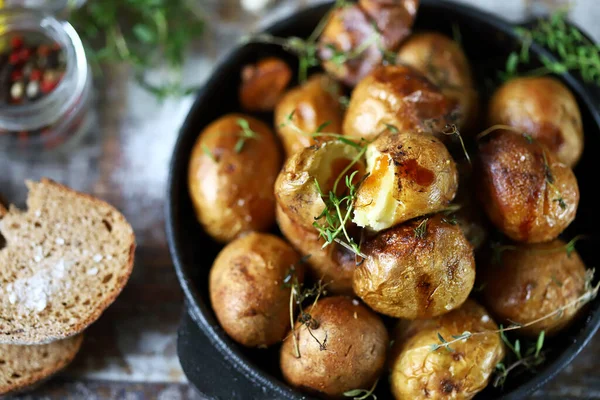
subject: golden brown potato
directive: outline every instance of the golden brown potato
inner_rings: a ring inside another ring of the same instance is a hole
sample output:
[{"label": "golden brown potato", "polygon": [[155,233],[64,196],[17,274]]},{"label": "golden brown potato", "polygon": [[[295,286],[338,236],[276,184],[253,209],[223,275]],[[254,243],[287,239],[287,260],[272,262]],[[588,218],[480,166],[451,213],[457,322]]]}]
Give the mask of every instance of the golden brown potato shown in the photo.
[{"label": "golden brown potato", "polygon": [[344,134],[351,137],[371,140],[387,129],[387,124],[392,125],[399,131],[408,131],[435,134],[444,137],[442,132],[447,125],[456,122],[457,103],[453,100],[447,98],[440,90],[423,75],[411,67],[398,65],[394,66],[389,65],[377,68],[360,82],[352,93],[348,109],[345,116],[343,128]]},{"label": "golden brown potato", "polygon": [[483,294],[486,306],[505,326],[515,322],[522,324],[526,324],[549,315],[570,304],[574,305],[538,323],[520,328],[518,333],[537,337],[542,330],[548,335],[555,334],[568,325],[575,317],[580,305],[576,301],[585,291],[586,268],[576,251],[568,255],[564,241],[558,240],[546,243],[529,245],[523,245],[517,248],[503,251],[500,256],[500,264],[492,264],[485,271]]},{"label": "golden brown potato", "polygon": [[453,200],[458,187],[458,175],[455,163],[444,145],[439,140],[432,136],[409,132],[394,133],[386,132],[369,145],[366,152],[368,176],[357,191],[353,221],[359,226],[375,231],[379,231],[416,217],[442,210]]},{"label": "golden brown potato", "polygon": [[[391,374],[390,378],[392,393],[397,400],[409,399],[420,400],[450,399],[463,400],[470,399],[486,387],[497,363],[503,359],[505,351],[502,341],[498,333],[491,332],[499,328],[482,306],[471,300],[467,300],[460,308],[435,319],[400,322],[397,330],[391,358]],[[474,335],[467,339],[454,342],[449,346],[455,351],[450,351],[442,347],[432,351],[432,346],[441,344],[438,335],[449,341],[465,332],[489,332],[490,333]]]},{"label": "golden brown potato", "polygon": [[495,226],[509,237],[517,241],[531,243],[545,242],[555,238],[574,220],[579,200],[579,191],[577,181],[571,169],[557,160],[556,156],[544,146],[530,137],[508,131],[496,131],[484,139],[484,143],[480,144],[478,172],[478,193],[486,213]]},{"label": "golden brown potato", "polygon": [[354,86],[376,66],[382,63],[383,54],[378,45],[378,34],[369,18],[357,4],[334,8],[328,21],[319,39],[318,46],[318,54],[322,62],[323,68],[333,77],[349,86]]},{"label": "golden brown potato", "polygon": [[323,248],[324,240],[320,238],[317,232],[308,230],[291,221],[289,217],[277,205],[276,214],[277,221],[281,231],[288,241],[304,256],[310,256],[306,261],[308,269],[314,280],[321,280],[326,286],[327,291],[336,294],[342,294],[353,295],[352,282],[352,277],[356,264],[356,259],[354,254],[335,242]]},{"label": "golden brown potato", "polygon": [[[328,122],[325,132],[341,133],[342,117],[343,113],[337,95],[339,88],[334,80],[323,74],[315,74],[306,83],[292,89],[285,94],[275,108],[275,124],[278,134],[281,139],[288,158],[306,147],[316,144],[311,134],[316,132],[319,127]],[[328,137],[319,137],[319,141],[326,141]],[[292,115],[291,120],[288,118]]]},{"label": "golden brown potato", "polygon": [[297,322],[294,329],[298,339],[299,358],[297,355],[292,334],[284,341],[280,355],[280,365],[285,380],[291,385],[299,389],[320,394],[327,397],[338,398],[342,397],[344,392],[354,389],[369,388],[379,376],[384,367],[389,341],[388,333],[379,316],[357,301],[347,297],[330,297],[319,300],[313,309],[309,305],[305,310],[312,318],[306,323]]},{"label": "golden brown potato", "polygon": [[442,34],[434,32],[428,32],[413,35],[401,46],[398,55],[398,61],[403,64],[411,66],[423,74],[432,82],[439,87],[444,95],[458,104],[457,117],[456,123],[459,129],[468,132],[473,130],[475,123],[478,105],[478,96],[473,79],[470,66],[467,58],[459,44]]},{"label": "golden brown potato", "polygon": [[488,119],[490,125],[499,124],[506,124],[521,129],[545,145],[557,155],[558,159],[569,167],[573,167],[578,161],[582,153],[584,144],[583,129],[580,111],[575,98],[568,88],[557,79],[550,77],[538,77],[534,78],[524,77],[510,80],[503,85],[495,92],[490,101]]},{"label": "golden brown potato", "polygon": [[[275,202],[273,191],[274,183],[281,165],[281,155],[273,133],[267,125],[257,119],[240,114],[228,114],[208,125],[199,136],[192,151],[188,173],[189,192],[199,221],[210,236],[221,242],[228,242],[243,232],[268,230],[274,224]],[[244,137],[242,126],[246,122],[254,137]]]},{"label": "golden brown potato", "polygon": [[265,347],[282,341],[290,328],[289,311],[290,288],[284,286],[284,280],[293,264],[295,268],[295,275],[301,283],[305,274],[298,255],[291,246],[281,239],[273,235],[261,233],[250,233],[226,245],[215,260],[210,272],[209,285],[211,304],[219,322],[228,335],[241,344],[248,347]]},{"label": "golden brown potato", "polygon": [[401,41],[410,35],[419,4],[419,0],[359,0],[358,4],[370,19],[374,21],[383,38],[383,47],[387,50],[393,50],[397,48]]},{"label": "golden brown potato", "polygon": [[458,226],[445,222],[441,214],[425,218],[419,218],[380,233],[363,244],[362,249],[367,258],[354,272],[353,281],[354,292],[374,310],[380,313],[394,317],[409,319],[429,318],[446,313],[460,306],[467,298],[473,286],[475,277],[475,264],[472,247],[466,239]]},{"label": "golden brown potato", "polygon": [[273,111],[276,105],[283,94],[292,77],[292,71],[284,61],[274,57],[270,57],[261,60],[254,65],[248,65],[243,68],[241,76],[242,82],[239,91],[240,104],[244,110],[251,111],[268,112]]},{"label": "golden brown potato", "polygon": [[[335,190],[338,195],[342,194],[346,188],[344,176],[349,175],[354,171],[360,171],[355,177],[357,182],[364,172],[364,164],[361,159],[352,165],[353,160],[359,158],[359,149],[351,145],[336,140],[326,142],[314,147],[307,148],[295,154],[287,160],[275,183],[275,194],[278,203],[289,217],[300,226],[311,231],[315,231],[314,224],[316,217],[320,216],[325,208],[325,204],[318,190],[315,180],[319,183],[322,192],[326,195],[333,191],[337,178],[341,177]],[[341,174],[351,165],[346,174]]]}]

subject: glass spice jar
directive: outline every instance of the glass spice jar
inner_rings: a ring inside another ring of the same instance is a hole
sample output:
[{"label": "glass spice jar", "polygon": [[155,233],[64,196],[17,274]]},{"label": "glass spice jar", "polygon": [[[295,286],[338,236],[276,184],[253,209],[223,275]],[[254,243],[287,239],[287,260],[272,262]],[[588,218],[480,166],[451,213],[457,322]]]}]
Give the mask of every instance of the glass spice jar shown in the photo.
[{"label": "glass spice jar", "polygon": [[39,10],[16,8],[0,10],[0,153],[37,155],[53,150],[83,134],[90,126],[92,115],[90,107],[91,101],[92,77],[81,40],[71,25]]}]

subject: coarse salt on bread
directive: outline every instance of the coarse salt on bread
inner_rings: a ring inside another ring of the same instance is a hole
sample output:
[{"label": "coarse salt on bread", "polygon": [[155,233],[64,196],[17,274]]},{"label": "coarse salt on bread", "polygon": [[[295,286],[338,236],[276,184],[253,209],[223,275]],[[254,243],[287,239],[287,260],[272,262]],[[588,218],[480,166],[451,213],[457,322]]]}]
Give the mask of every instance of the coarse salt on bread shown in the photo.
[{"label": "coarse salt on bread", "polygon": [[43,380],[50,377],[64,368],[73,360],[80,349],[83,337],[81,334],[70,338],[54,342],[49,344],[28,346],[12,345],[0,344],[0,395],[19,391]]},{"label": "coarse salt on bread", "polygon": [[0,233],[6,240],[6,246],[0,250],[0,343],[26,345],[47,343],[72,336],[82,331],[99,317],[123,289],[132,271],[135,243],[133,230],[121,213],[107,203],[85,194],[80,193],[47,179],[38,182],[27,182],[29,193],[26,213],[11,207],[0,221]]}]

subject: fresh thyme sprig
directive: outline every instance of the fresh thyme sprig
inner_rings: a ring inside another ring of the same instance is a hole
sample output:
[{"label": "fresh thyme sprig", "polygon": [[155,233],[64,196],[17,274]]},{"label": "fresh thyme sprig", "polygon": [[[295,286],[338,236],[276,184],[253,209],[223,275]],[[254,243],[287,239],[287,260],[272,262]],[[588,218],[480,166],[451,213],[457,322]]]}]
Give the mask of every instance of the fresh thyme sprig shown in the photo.
[{"label": "fresh thyme sprig", "polygon": [[528,327],[536,324],[547,319],[562,315],[564,311],[572,307],[581,307],[596,297],[600,289],[600,282],[594,286],[592,283],[595,270],[591,269],[586,272],[586,280],[584,293],[576,299],[539,318],[524,324],[514,322],[513,324],[507,327],[500,326],[500,329],[475,332],[466,331],[457,336],[452,336],[453,340],[448,341],[444,339],[442,335],[438,333],[439,343],[435,343],[429,346],[432,351],[436,351],[442,347],[451,352],[455,351],[450,345],[461,341],[465,341],[475,336],[503,333]]},{"label": "fresh thyme sprig", "polygon": [[496,366],[496,371],[493,383],[494,387],[503,386],[510,372],[519,367],[523,367],[526,369],[531,370],[540,365],[545,361],[545,355],[542,350],[544,343],[545,335],[545,331],[541,331],[536,341],[528,344],[527,348],[524,353],[521,350],[521,342],[517,338],[513,345],[502,330],[500,334],[503,341],[507,347],[511,350],[511,354],[507,358],[508,360],[515,359],[507,366],[505,361],[499,362]]},{"label": "fresh thyme sprig", "polygon": [[[476,136],[476,140],[480,140],[484,137],[493,132],[499,130],[508,130],[516,133],[523,134],[525,133],[521,130],[508,125],[498,124],[497,124],[488,128],[481,132]],[[530,135],[529,138],[531,139]]]},{"label": "fresh thyme sprig", "polygon": [[243,130],[239,134],[239,138],[235,145],[234,149],[236,153],[240,153],[242,151],[246,141],[249,139],[260,139],[260,136],[256,132],[251,129],[247,120],[241,118],[237,120],[237,125]]},{"label": "fresh thyme sprig", "polygon": [[378,383],[379,379],[377,379],[374,383],[370,389],[355,389],[344,392],[343,395],[346,397],[351,397],[355,400],[366,400],[368,399],[377,400],[377,396],[374,393]]},{"label": "fresh thyme sprig", "polygon": [[531,76],[539,76],[552,73],[561,74],[570,71],[578,71],[585,82],[592,82],[600,86],[600,47],[588,39],[575,27],[567,23],[567,10],[559,10],[548,18],[539,19],[533,29],[517,28],[516,32],[522,39],[521,49],[511,53],[507,59],[505,70],[500,77],[504,79],[509,79],[516,76],[520,65],[527,65],[530,61],[529,51],[532,43],[536,43],[557,54],[557,60],[553,61],[545,57],[539,59],[544,66],[525,72]]},{"label": "fresh thyme sprig", "polygon": [[446,125],[443,131],[442,132],[444,135],[457,137],[460,142],[463,151],[465,155],[465,157],[469,164],[471,164],[471,159],[468,153],[463,140],[462,136],[459,131],[456,125],[454,124],[449,124],[451,125]]},{"label": "fresh thyme sprig", "polygon": [[[203,31],[203,22],[183,0],[104,0],[87,2],[83,7],[72,11],[69,20],[81,37],[91,64],[96,72],[100,72],[99,64],[124,62],[133,66],[135,78],[141,86],[161,99],[170,96],[179,96],[189,94],[198,88],[194,87],[184,87],[181,81],[181,69],[183,65],[187,48]],[[146,80],[145,71],[156,65],[158,60],[164,60],[167,66],[176,72],[176,80],[164,84],[156,85]]]},{"label": "fresh thyme sprig", "polygon": [[418,239],[422,239],[426,237],[427,231],[427,227],[428,219],[430,218],[425,218],[420,222],[418,226],[414,228],[414,237]]},{"label": "fresh thyme sprig", "polygon": [[551,201],[558,202],[559,206],[564,210],[568,207],[567,206],[560,191],[556,186],[554,176],[547,161],[545,150],[542,150],[542,154],[544,166],[545,176],[545,180],[549,188],[554,192],[556,197]]}]

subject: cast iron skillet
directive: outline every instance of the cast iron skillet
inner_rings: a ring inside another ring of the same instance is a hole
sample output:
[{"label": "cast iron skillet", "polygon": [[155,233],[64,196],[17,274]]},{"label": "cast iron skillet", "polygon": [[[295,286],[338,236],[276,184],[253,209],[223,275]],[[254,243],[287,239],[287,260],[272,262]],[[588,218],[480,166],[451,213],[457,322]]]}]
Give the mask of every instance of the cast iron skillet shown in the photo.
[{"label": "cast iron skillet", "polygon": [[[297,65],[297,60],[276,46],[261,44],[249,44],[235,50],[214,71],[213,75],[199,95],[182,128],[173,154],[168,187],[168,199],[166,207],[166,225],[169,244],[177,274],[187,299],[187,312],[184,316],[179,334],[178,350],[181,363],[190,381],[203,393],[211,398],[236,399],[301,399],[310,397],[292,389],[284,383],[278,370],[278,349],[264,350],[250,350],[238,345],[228,337],[219,325],[211,309],[208,293],[208,272],[217,253],[221,247],[208,238],[195,218],[187,188],[187,170],[191,149],[199,133],[208,123],[229,112],[239,111],[237,100],[240,71],[244,65],[271,54],[286,59],[291,67]],[[414,30],[436,30],[452,35],[452,23],[459,25],[463,45],[470,60],[484,96],[489,93],[489,78],[495,76],[498,70],[503,68],[508,53],[518,45],[514,26],[494,16],[467,6],[435,0],[422,0]],[[569,364],[588,342],[600,325],[600,298],[596,298],[588,307],[584,315],[566,332],[547,342],[546,347],[553,349],[549,354],[547,363],[534,374],[523,374],[509,379],[502,390],[489,387],[476,398],[509,399],[523,398],[548,381]],[[600,148],[600,115],[597,106],[600,98],[595,88],[585,86],[574,76],[568,74],[561,77],[576,95],[582,114],[586,140],[584,154],[575,171],[579,181],[581,197],[577,218],[564,235],[569,238],[577,234],[592,234],[598,221],[593,198],[596,170],[594,149]],[[332,4],[324,4],[303,11],[272,26],[267,31],[277,36],[294,36],[307,37]],[[594,266],[593,245],[588,242],[577,247],[588,268]],[[385,376],[379,384],[377,393],[380,399],[391,398]],[[554,56],[533,45],[532,55]],[[263,115],[264,120],[272,123],[272,115]]]}]

